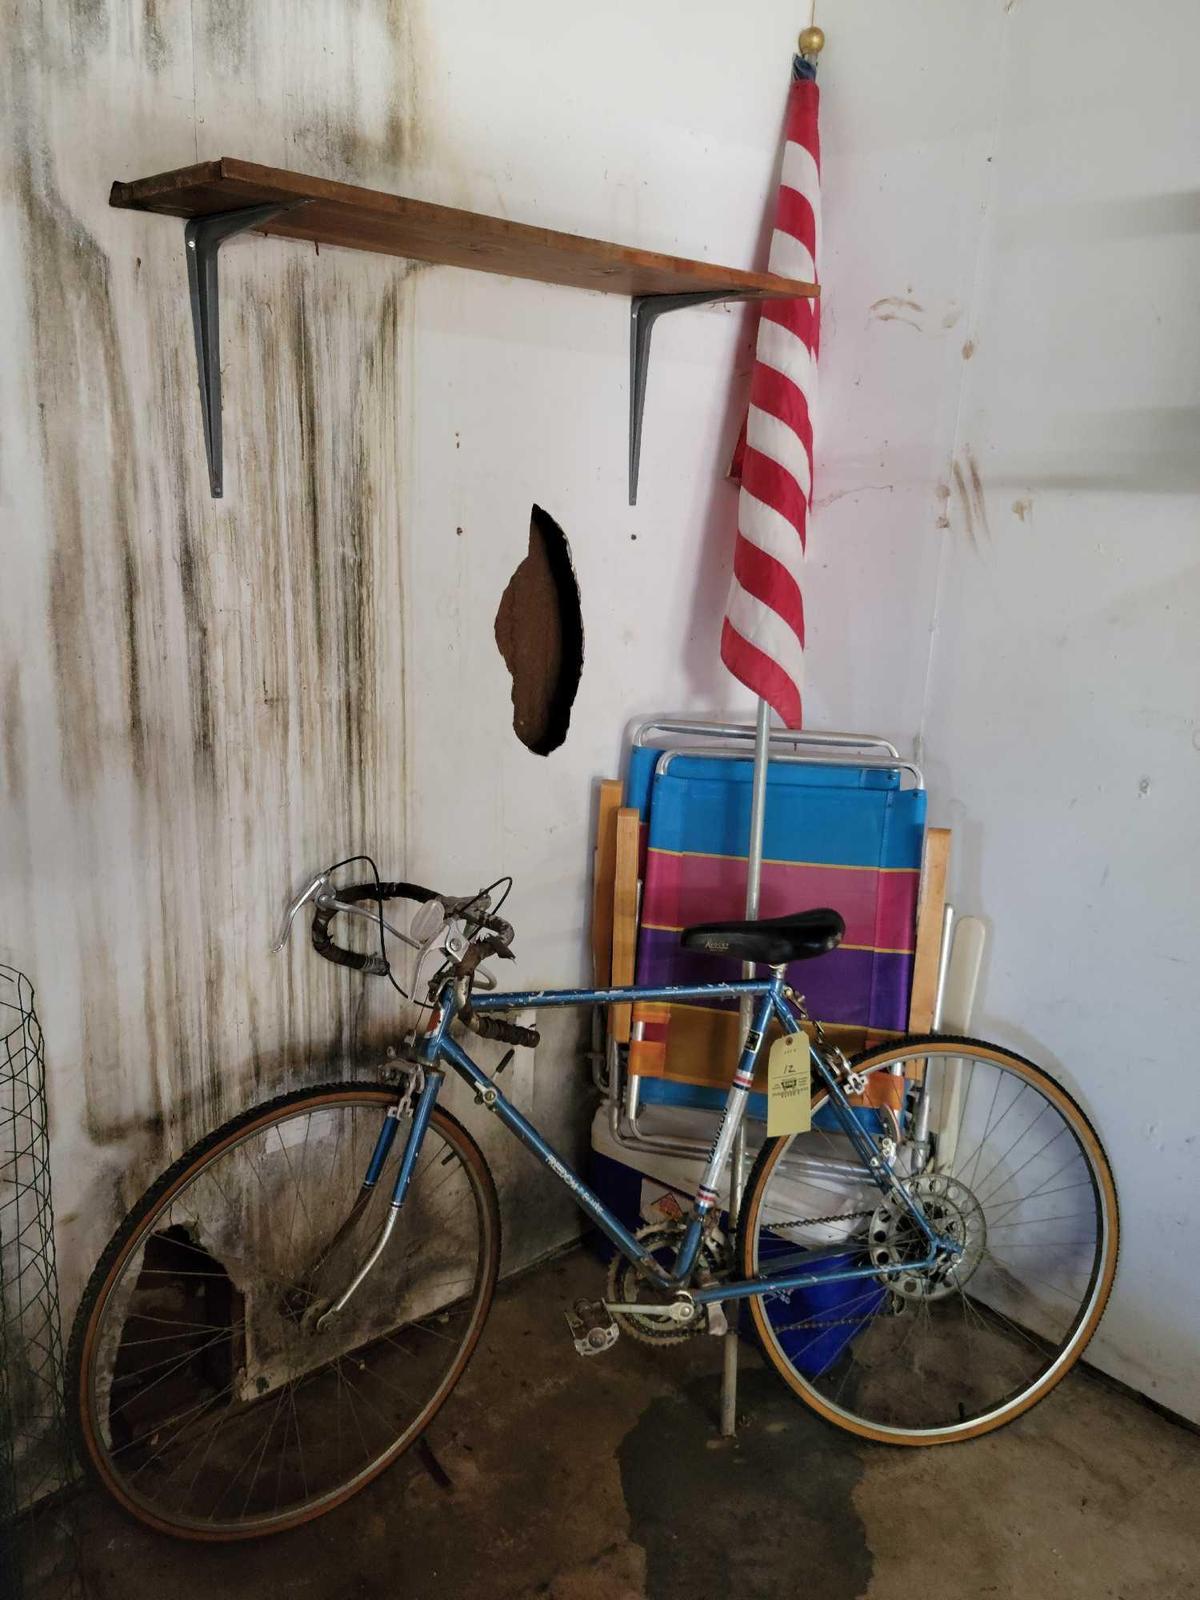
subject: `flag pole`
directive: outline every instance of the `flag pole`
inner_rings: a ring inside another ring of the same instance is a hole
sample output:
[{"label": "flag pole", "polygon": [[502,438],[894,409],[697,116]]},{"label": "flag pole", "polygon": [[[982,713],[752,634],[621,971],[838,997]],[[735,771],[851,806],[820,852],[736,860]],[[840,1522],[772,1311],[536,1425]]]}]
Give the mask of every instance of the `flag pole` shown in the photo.
[{"label": "flag pole", "polygon": [[[757,701],[749,835],[747,849],[746,920],[755,920],[759,914],[766,792],[769,755],[771,708],[761,696]],[[727,1438],[736,1434],[740,1302],[729,1303],[729,1325],[723,1343],[723,1364],[720,1412],[720,1434]],[[745,1175],[746,1136],[744,1118],[734,1140],[730,1158],[728,1212],[731,1242],[736,1239]],[[811,60],[821,53],[825,40],[823,31],[815,25],[816,0],[811,0],[808,27],[801,32],[798,42],[799,53]],[[748,996],[742,998],[740,1013],[742,1046],[753,1022],[753,999]],[[751,979],[757,974],[754,963],[743,963],[743,977]]]},{"label": "flag pole", "polygon": [[[771,711],[766,699],[757,700],[747,863],[745,914],[747,921],[756,919],[759,911]],[[720,1432],[723,1437],[733,1437],[736,1432],[736,1418],[739,1338],[739,1302],[729,1304],[729,1326],[724,1338],[720,1422]],[[730,1239],[736,1238],[744,1179],[746,1140],[744,1118],[736,1134],[730,1157],[728,1211]],[[753,1021],[753,996],[744,996],[741,1002],[741,1037],[743,1045]],[[755,963],[743,963],[743,977],[753,979],[756,974]]]}]

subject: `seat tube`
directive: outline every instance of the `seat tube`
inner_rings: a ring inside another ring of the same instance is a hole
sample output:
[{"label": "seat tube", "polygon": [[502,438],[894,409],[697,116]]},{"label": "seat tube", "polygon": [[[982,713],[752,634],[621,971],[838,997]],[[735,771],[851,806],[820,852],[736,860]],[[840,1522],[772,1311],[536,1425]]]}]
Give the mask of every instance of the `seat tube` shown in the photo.
[{"label": "seat tube", "polygon": [[745,1116],[756,1060],[775,1002],[778,979],[771,990],[761,996],[750,1028],[747,1033],[728,1096],[723,1116],[695,1197],[696,1212],[700,1214],[708,1212],[719,1198],[718,1186],[721,1174],[728,1161],[733,1142]]}]

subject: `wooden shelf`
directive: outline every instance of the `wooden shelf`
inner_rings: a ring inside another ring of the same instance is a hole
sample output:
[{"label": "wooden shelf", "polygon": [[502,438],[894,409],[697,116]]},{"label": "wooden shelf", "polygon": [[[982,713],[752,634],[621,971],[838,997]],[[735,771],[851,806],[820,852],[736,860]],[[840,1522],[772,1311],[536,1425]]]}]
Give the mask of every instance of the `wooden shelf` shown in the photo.
[{"label": "wooden shelf", "polygon": [[655,253],[223,157],[217,160],[111,186],[110,205],[183,219],[206,453],[212,497],[223,496],[218,257],[223,242],[245,231],[366,251],[631,297],[630,369],[629,500],[636,503],[643,410],[652,330],[659,315],[709,301],[812,297],[820,292],[813,284]]},{"label": "wooden shelf", "polygon": [[264,204],[306,203],[256,227],[263,234],[387,254],[579,288],[635,296],[731,291],[745,299],[811,297],[818,292],[813,284],[675,257],[537,227],[225,157],[111,187],[110,205],[191,219]]}]

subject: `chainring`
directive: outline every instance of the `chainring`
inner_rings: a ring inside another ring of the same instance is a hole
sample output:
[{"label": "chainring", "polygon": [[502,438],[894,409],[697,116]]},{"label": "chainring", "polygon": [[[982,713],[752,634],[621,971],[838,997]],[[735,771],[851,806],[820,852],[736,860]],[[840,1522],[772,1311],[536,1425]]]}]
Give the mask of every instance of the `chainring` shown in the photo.
[{"label": "chainring", "polygon": [[[708,1329],[708,1310],[702,1306],[690,1323],[682,1324],[663,1318],[639,1316],[635,1313],[614,1312],[613,1317],[623,1333],[640,1342],[655,1346],[681,1343]],[[644,1297],[647,1304],[666,1304],[661,1291],[639,1274],[635,1265],[618,1252],[608,1266],[606,1301],[628,1303]],[[668,1265],[686,1230],[684,1222],[646,1225],[634,1235],[656,1255],[660,1252]],[[701,1244],[696,1273],[697,1282],[707,1282],[714,1276],[721,1262],[716,1244],[707,1238]]]}]

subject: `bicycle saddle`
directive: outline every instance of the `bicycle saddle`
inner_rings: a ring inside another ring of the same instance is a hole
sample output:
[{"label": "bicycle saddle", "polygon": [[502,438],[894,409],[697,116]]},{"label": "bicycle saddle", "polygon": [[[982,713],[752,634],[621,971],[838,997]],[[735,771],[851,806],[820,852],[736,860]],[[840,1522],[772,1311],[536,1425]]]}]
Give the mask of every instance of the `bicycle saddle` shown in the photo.
[{"label": "bicycle saddle", "polygon": [[845,933],[844,919],[835,909],[820,908],[777,918],[751,921],[721,922],[696,925],[682,930],[680,941],[684,948],[714,955],[718,954],[769,965],[779,965],[819,956],[836,948]]}]

